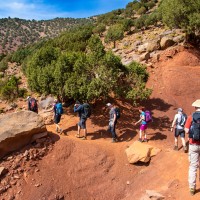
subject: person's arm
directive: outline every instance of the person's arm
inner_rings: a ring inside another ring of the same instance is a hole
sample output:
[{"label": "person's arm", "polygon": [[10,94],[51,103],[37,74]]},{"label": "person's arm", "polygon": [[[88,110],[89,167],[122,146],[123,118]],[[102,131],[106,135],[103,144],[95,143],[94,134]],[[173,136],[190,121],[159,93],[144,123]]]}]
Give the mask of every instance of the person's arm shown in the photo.
[{"label": "person's arm", "polygon": [[30,110],[30,101],[28,99],[28,110]]},{"label": "person's arm", "polygon": [[74,112],[78,112],[81,111],[82,107],[83,106],[75,104],[74,107]]},{"label": "person's arm", "polygon": [[189,116],[186,121],[184,131],[185,129],[185,133],[188,134],[189,132],[190,127],[192,123],[192,116]]},{"label": "person's arm", "polygon": [[112,127],[116,121],[116,112],[114,112],[113,115],[113,122]]},{"label": "person's arm", "polygon": [[136,125],[142,121],[143,120],[145,120],[145,116],[143,115],[141,115],[140,118],[135,124]]},{"label": "person's arm", "polygon": [[171,126],[171,130],[173,133],[173,129],[177,120],[177,113],[174,117],[174,119]]}]

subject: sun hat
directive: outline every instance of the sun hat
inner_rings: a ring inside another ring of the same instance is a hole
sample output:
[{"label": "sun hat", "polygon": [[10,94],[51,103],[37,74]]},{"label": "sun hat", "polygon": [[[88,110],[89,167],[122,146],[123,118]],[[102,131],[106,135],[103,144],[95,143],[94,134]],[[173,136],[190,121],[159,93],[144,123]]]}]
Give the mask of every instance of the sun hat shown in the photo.
[{"label": "sun hat", "polygon": [[112,105],[111,103],[107,103],[106,106],[108,106],[108,107]]},{"label": "sun hat", "polygon": [[192,103],[192,106],[200,108],[200,99],[197,99],[196,101]]}]

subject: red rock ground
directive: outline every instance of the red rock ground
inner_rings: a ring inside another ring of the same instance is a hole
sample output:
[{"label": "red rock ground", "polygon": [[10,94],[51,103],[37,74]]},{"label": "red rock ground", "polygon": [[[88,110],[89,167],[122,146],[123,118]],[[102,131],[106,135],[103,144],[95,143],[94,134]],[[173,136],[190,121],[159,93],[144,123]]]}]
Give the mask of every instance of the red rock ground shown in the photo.
[{"label": "red rock ground", "polygon": [[[197,194],[191,198],[188,188],[188,154],[184,154],[179,140],[179,144],[180,148],[178,152],[172,151],[174,139],[173,134],[169,129],[174,115],[178,107],[183,107],[187,114],[193,113],[193,109],[190,104],[198,98],[200,90],[199,86],[200,64],[199,51],[180,48],[175,51],[174,49],[169,50],[161,54],[159,63],[155,63],[154,67],[148,69],[150,74],[150,78],[148,82],[148,87],[154,88],[150,100],[142,103],[153,112],[154,120],[149,127],[148,132],[149,144],[161,148],[162,152],[152,158],[149,164],[140,164],[132,165],[128,163],[125,153],[126,148],[138,139],[138,126],[134,126],[134,122],[138,119],[139,114],[134,106],[129,102],[121,100],[116,100],[116,104],[120,106],[122,113],[117,129],[117,133],[120,139],[119,143],[111,143],[111,135],[107,133],[108,111],[104,106],[106,102],[101,102],[97,103],[92,116],[87,122],[88,132],[88,140],[85,141],[75,138],[77,128],[76,124],[78,120],[77,116],[73,112],[71,107],[66,110],[66,115],[63,115],[61,125],[67,135],[50,134],[55,142],[51,151],[38,162],[36,167],[40,170],[29,172],[23,180],[17,185],[18,189],[9,189],[5,195],[5,200],[11,194],[15,195],[16,199],[28,200],[51,199],[61,199],[64,195],[64,199],[87,200],[92,199],[105,200],[109,199],[114,200],[139,200],[146,190],[155,190],[164,195],[167,200],[200,200],[200,184],[197,178]],[[55,133],[55,129],[54,125],[48,125],[48,131]]]}]

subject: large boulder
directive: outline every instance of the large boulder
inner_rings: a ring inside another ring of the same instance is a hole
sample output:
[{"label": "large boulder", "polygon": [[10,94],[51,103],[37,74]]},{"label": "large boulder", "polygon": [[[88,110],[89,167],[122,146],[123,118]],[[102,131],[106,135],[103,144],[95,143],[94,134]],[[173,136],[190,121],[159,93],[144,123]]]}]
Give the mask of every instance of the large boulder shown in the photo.
[{"label": "large boulder", "polygon": [[144,162],[149,162],[150,158],[153,156],[154,156],[162,150],[159,149],[154,147],[147,144],[142,143],[138,141],[135,141],[130,147],[125,150],[129,163],[133,164],[139,161]]},{"label": "large boulder", "polygon": [[138,51],[139,53],[143,53],[147,51],[147,49],[148,43],[144,43],[144,44],[138,46]]},{"label": "large boulder", "polygon": [[159,38],[148,42],[147,49],[148,52],[152,52],[160,49],[160,39]]},{"label": "large boulder", "polygon": [[161,49],[164,50],[171,46],[173,46],[175,43],[171,37],[168,37],[166,36],[162,38],[160,42]]},{"label": "large boulder", "polygon": [[30,111],[19,111],[21,112],[12,113],[4,115],[0,118],[0,158],[13,151],[17,150],[31,142],[33,135],[46,131],[46,127],[42,118],[42,117],[35,113]]},{"label": "large boulder", "polygon": [[150,59],[150,53],[148,52],[144,53],[140,56],[140,61],[145,61],[143,60],[148,61],[146,60]]}]

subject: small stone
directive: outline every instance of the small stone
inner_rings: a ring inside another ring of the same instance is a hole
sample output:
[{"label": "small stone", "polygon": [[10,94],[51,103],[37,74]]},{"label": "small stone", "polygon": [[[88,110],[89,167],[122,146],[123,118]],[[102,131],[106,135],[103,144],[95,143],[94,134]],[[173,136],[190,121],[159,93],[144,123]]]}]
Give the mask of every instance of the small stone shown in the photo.
[{"label": "small stone", "polygon": [[20,177],[18,175],[14,175],[14,179],[20,179]]},{"label": "small stone", "polygon": [[6,175],[5,174],[9,171],[4,167],[0,167],[0,176]]},{"label": "small stone", "polygon": [[129,185],[130,185],[130,181],[127,181],[126,184]]},{"label": "small stone", "polygon": [[38,187],[42,184],[36,184],[33,186]]}]

